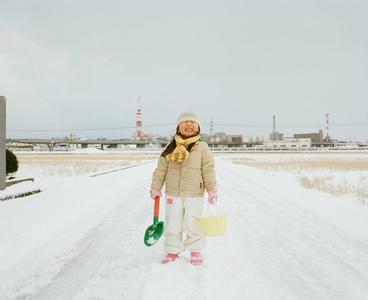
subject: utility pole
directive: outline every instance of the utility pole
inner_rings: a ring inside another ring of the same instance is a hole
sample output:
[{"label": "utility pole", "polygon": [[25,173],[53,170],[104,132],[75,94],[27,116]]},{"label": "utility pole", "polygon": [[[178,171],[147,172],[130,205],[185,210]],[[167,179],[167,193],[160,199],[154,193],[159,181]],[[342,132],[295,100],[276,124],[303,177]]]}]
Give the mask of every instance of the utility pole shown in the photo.
[{"label": "utility pole", "polygon": [[6,101],[5,97],[1,96],[0,97],[0,190],[4,190],[6,187]]},{"label": "utility pole", "polygon": [[140,102],[140,97],[138,97],[138,99],[136,111],[136,130],[134,134],[134,139],[137,140],[142,140],[145,136],[142,130],[142,110]]}]

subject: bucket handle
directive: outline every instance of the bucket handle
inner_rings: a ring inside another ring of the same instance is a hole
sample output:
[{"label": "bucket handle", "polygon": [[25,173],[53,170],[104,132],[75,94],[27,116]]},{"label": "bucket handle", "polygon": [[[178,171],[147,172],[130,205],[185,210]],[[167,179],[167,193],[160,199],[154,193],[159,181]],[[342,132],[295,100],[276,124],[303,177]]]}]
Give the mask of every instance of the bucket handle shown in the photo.
[{"label": "bucket handle", "polygon": [[[210,204],[207,200],[206,202],[206,206],[205,211],[206,215],[211,216],[218,216],[218,202],[217,200],[214,204]],[[215,209],[215,214],[210,214],[209,209],[210,211],[210,206],[213,206]]]}]

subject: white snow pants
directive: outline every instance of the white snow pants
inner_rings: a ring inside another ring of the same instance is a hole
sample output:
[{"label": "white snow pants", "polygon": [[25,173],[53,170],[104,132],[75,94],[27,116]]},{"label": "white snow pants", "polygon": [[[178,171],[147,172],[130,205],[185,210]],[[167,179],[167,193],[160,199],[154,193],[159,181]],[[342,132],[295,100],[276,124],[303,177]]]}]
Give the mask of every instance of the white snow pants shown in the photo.
[{"label": "white snow pants", "polygon": [[[190,250],[197,250],[199,251],[203,249],[205,245],[205,238],[201,232],[199,222],[193,217],[202,215],[204,201],[204,197],[189,197],[171,196],[167,195],[165,205],[165,227],[164,234],[165,238],[164,243],[164,248],[166,253],[172,253],[177,254],[187,249]],[[185,241],[183,239],[185,233]]]}]

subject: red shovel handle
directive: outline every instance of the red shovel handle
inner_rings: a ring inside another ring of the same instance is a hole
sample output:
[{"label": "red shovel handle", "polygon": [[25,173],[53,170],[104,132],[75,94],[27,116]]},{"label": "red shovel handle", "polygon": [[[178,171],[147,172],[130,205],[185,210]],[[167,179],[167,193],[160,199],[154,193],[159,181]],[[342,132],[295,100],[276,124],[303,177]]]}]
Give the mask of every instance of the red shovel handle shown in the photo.
[{"label": "red shovel handle", "polygon": [[154,209],[154,223],[155,225],[158,221],[159,214],[160,200],[160,196],[156,196],[155,198]]}]

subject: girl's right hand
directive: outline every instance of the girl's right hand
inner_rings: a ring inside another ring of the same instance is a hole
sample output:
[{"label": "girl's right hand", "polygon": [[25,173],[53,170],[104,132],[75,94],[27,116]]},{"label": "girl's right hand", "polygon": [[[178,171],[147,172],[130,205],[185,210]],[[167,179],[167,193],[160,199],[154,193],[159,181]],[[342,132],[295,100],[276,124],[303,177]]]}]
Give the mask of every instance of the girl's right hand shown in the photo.
[{"label": "girl's right hand", "polygon": [[158,189],[151,189],[150,192],[150,197],[154,200],[158,195],[161,199],[162,194],[161,196],[161,191]]}]

